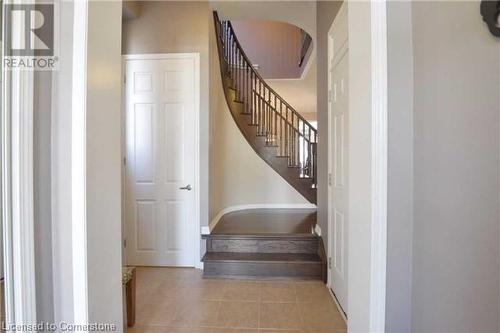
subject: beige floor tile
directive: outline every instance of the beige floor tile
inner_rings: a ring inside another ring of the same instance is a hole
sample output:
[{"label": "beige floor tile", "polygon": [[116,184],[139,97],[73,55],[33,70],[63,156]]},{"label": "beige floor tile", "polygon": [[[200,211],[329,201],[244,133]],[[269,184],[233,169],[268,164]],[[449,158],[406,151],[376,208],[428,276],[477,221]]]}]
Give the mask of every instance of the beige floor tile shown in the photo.
[{"label": "beige floor tile", "polygon": [[308,328],[310,329],[305,329],[299,332],[302,333],[347,333],[347,329],[325,329],[325,330],[313,328]]},{"label": "beige floor tile", "polygon": [[295,290],[294,283],[288,282],[263,282],[261,285],[261,302],[296,302],[296,294]]},{"label": "beige floor tile", "polygon": [[159,333],[158,328],[159,327],[151,326],[146,326],[137,324],[133,327],[131,327],[127,329],[127,333]]},{"label": "beige floor tile", "polygon": [[176,304],[176,310],[175,315],[169,326],[178,327],[199,327],[204,326],[211,327],[215,326],[217,320],[217,316],[219,312],[220,302],[216,301],[207,301],[199,300],[197,301],[174,301]]},{"label": "beige floor tile", "polygon": [[292,282],[288,281],[247,281],[216,279],[202,279],[200,271],[192,269],[158,268],[137,268],[137,288],[136,327],[127,330],[128,333],[346,333],[346,327],[332,300],[327,288],[321,282],[311,281]]},{"label": "beige floor tile", "polygon": [[266,329],[261,329],[260,328],[259,333],[302,333],[302,331],[298,330],[284,330]]},{"label": "beige floor tile", "polygon": [[297,329],[301,328],[301,322],[299,310],[297,303],[262,303],[260,307],[260,324],[259,328],[286,329]]},{"label": "beige floor tile", "polygon": [[221,329],[209,327],[165,327],[158,333],[219,333]]},{"label": "beige floor tile", "polygon": [[302,320],[302,328],[308,332],[329,332],[335,330],[342,330],[346,328],[346,326],[344,321],[334,304],[332,300],[328,300],[324,301],[320,301],[307,303],[298,303],[300,309]]},{"label": "beige floor tile", "polygon": [[226,281],[222,280],[201,280],[194,283],[187,283],[184,288],[186,288],[185,292],[186,296],[193,299],[210,300],[222,300],[224,295],[224,289],[227,283]]},{"label": "beige floor tile", "polygon": [[150,303],[146,303],[136,309],[136,323],[139,325],[169,325],[173,319],[176,312],[175,304],[166,300],[165,301],[157,302],[153,301]]},{"label": "beige floor tile", "polygon": [[223,297],[224,300],[239,301],[260,301],[260,286],[259,282],[247,281],[230,281],[225,285]]},{"label": "beige floor tile", "polygon": [[331,298],[331,296],[326,286],[320,281],[306,281],[302,282],[296,282],[295,285],[296,293],[298,302],[315,302],[321,300],[327,300]]},{"label": "beige floor tile", "polygon": [[259,303],[255,302],[244,302],[226,301],[222,301],[217,322],[217,327],[238,328],[258,328],[259,312]]},{"label": "beige floor tile", "polygon": [[210,329],[206,332],[213,333],[259,333],[258,329],[254,329],[234,328],[226,328],[217,327],[213,328],[207,328]]}]

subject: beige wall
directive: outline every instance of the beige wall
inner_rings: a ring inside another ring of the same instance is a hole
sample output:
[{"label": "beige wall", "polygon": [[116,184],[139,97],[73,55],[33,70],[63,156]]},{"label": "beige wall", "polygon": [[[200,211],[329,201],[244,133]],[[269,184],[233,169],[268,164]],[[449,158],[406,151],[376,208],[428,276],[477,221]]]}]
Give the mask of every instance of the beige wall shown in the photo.
[{"label": "beige wall", "polygon": [[141,1],[140,6],[140,14],[137,18],[128,20],[123,22],[123,41],[122,54],[169,53],[198,52],[200,56],[200,142],[200,192],[201,198],[200,217],[202,226],[208,224],[208,202],[209,128],[209,21],[211,17],[208,2],[154,1]]},{"label": "beige wall", "polygon": [[389,173],[388,182],[387,277],[386,310],[386,333],[411,332],[411,302],[412,268],[413,190],[413,57],[411,2],[401,1],[392,1],[387,3],[388,49],[388,166]]},{"label": "beige wall", "polygon": [[499,255],[500,251],[499,218],[500,90],[500,39],[492,36],[479,14],[480,1],[444,1],[440,2],[412,2],[414,67],[414,193],[412,332],[499,332],[500,311],[499,306]]},{"label": "beige wall", "polygon": [[271,87],[281,96],[298,112],[308,120],[316,120],[317,105],[316,86],[317,75],[316,70],[316,59],[310,59],[309,69],[304,73],[304,77],[300,79],[280,80],[266,80]]},{"label": "beige wall", "polygon": [[286,23],[276,21],[254,20],[240,20],[231,22],[239,41],[253,65],[258,65],[258,71],[264,79],[288,79],[292,78],[299,79],[302,73],[302,69],[299,64],[301,54],[302,38],[301,30],[297,26]]},{"label": "beige wall", "polygon": [[88,322],[113,323],[122,328],[123,314],[122,310],[121,251],[121,96],[122,88],[120,55],[121,43],[121,3],[114,1],[91,1],[88,5],[88,30],[86,64],[86,84],[85,88],[86,106],[85,114],[86,120],[85,129],[86,133],[85,152],[86,164],[85,189],[86,193],[85,206],[87,255],[86,260],[88,294]]},{"label": "beige wall", "polygon": [[322,236],[326,245],[328,238],[328,223],[327,219],[328,205],[327,199],[328,193],[327,185],[328,162],[328,144],[327,140],[328,126],[328,86],[327,73],[328,69],[327,60],[327,50],[328,44],[327,35],[333,21],[342,3],[341,1],[318,1],[317,6],[317,110],[318,132],[321,139],[318,145],[318,223],[322,230]]},{"label": "beige wall", "polygon": [[222,209],[237,205],[248,204],[308,204],[305,199],[279,175],[266,164],[254,151],[243,136],[232,118],[223,93],[217,49],[213,24],[211,22],[210,47],[210,107],[211,111],[210,128],[210,220],[218,214]]}]

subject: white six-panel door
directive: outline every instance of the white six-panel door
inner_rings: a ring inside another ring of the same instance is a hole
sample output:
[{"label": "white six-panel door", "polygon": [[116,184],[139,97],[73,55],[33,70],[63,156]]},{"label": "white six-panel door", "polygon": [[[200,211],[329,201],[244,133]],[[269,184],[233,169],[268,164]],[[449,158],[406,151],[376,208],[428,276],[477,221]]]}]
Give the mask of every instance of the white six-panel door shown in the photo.
[{"label": "white six-panel door", "polygon": [[329,210],[328,214],[329,224],[329,285],[343,310],[347,315],[348,311],[347,297],[348,265],[348,235],[349,227],[347,194],[348,184],[348,112],[349,108],[348,101],[348,38],[346,5],[344,4],[335,19],[329,34],[328,70],[329,94],[329,201]]},{"label": "white six-panel door", "polygon": [[194,266],[195,222],[195,134],[195,123],[196,101],[195,81],[197,77],[197,59],[194,54],[169,58],[151,59],[129,59],[125,60],[126,154],[125,199],[125,216],[127,232],[127,265],[150,266]]}]

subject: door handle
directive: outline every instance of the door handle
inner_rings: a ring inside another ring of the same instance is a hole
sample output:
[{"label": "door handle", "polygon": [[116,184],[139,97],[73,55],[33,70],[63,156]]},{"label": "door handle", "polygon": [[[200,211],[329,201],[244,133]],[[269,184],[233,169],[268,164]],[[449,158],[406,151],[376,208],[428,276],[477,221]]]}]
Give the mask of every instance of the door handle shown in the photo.
[{"label": "door handle", "polygon": [[192,189],[191,185],[189,183],[188,185],[184,187],[181,187],[178,189],[182,190],[186,190],[191,191]]}]

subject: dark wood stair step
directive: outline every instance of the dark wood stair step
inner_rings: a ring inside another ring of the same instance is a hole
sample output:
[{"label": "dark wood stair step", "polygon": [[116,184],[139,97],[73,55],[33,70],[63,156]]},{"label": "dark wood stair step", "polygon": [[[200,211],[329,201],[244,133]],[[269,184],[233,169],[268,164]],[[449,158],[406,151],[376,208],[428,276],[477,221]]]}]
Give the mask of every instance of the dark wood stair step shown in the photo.
[{"label": "dark wood stair step", "polygon": [[301,235],[301,234],[295,235],[207,235],[203,238],[207,239],[207,252],[242,253],[279,253],[302,254],[318,254],[319,238],[312,234]]},{"label": "dark wood stair step", "polygon": [[214,252],[207,252],[203,258],[204,266],[204,277],[251,278],[292,278],[309,279],[322,279],[322,261],[318,254],[267,253],[236,253]]}]

